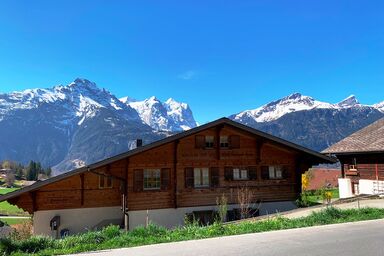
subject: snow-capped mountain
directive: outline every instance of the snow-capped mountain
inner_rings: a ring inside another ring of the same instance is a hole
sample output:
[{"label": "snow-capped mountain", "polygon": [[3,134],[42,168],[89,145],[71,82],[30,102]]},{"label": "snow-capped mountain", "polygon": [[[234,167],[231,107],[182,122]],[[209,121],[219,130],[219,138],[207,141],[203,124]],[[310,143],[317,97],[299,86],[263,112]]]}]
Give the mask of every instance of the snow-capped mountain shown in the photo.
[{"label": "snow-capped mountain", "polygon": [[235,120],[241,121],[250,118],[259,123],[264,122],[270,122],[278,119],[286,114],[299,111],[317,109],[331,109],[338,110],[351,108],[358,107],[371,107],[384,110],[384,101],[381,107],[374,105],[373,106],[363,105],[359,103],[354,95],[350,96],[338,103],[334,104],[318,101],[311,97],[303,95],[299,93],[295,93],[288,96],[278,100],[272,102],[255,109],[251,110],[247,110],[239,113],[231,117]]},{"label": "snow-capped mountain", "polygon": [[188,130],[197,126],[197,123],[194,118],[191,110],[187,104],[178,102],[171,98],[164,102],[162,102],[154,96],[149,98],[142,101],[138,101],[132,98],[128,97],[121,98],[120,101],[136,110],[143,122],[152,127],[153,129],[161,131],[181,131]]},{"label": "snow-capped mountain", "polygon": [[0,94],[0,121],[6,117],[7,113],[22,110],[38,109],[45,104],[53,104],[60,103],[61,107],[69,114],[69,119],[62,119],[61,121],[66,123],[77,120],[79,126],[86,118],[90,118],[94,117],[97,111],[102,108],[119,111],[128,119],[137,119],[137,113],[132,109],[124,104],[109,92],[104,89],[99,89],[96,84],[85,79],[78,79],[66,86],[60,85],[54,87],[50,89],[30,89],[20,92],[14,92],[7,94]]},{"label": "snow-capped mountain", "polygon": [[[56,174],[124,152],[134,147],[136,139],[141,138],[146,143],[163,138],[173,133],[189,129],[198,126],[187,103],[179,103],[171,98],[164,102],[154,97],[141,101],[128,97],[118,99],[110,92],[85,79],[78,79],[67,85],[59,85],[46,89],[32,89],[0,95],[0,160],[8,159],[26,163],[31,160],[40,161],[45,166],[53,166]],[[371,106],[361,104],[353,95],[335,104],[318,101],[310,97],[296,93],[254,109],[229,116],[234,120],[304,146],[320,151],[352,133],[384,116],[384,101]]]},{"label": "snow-capped mountain", "polygon": [[67,85],[60,85],[46,89],[30,89],[20,92],[14,92],[6,94],[0,94],[0,139],[1,143],[0,152],[0,159],[10,159],[26,163],[31,160],[41,161],[44,166],[55,166],[54,170],[65,171],[84,164],[94,162],[130,149],[135,145],[136,139],[141,138],[146,143],[162,138],[180,129],[172,129],[176,124],[169,126],[166,132],[155,130],[143,122],[137,111],[128,105],[123,103],[107,90],[98,88],[95,83],[84,79],[78,79]]},{"label": "snow-capped mountain", "polygon": [[241,123],[245,124],[312,149],[320,151],[343,138],[384,116],[384,102],[373,105],[364,105],[358,102],[354,94],[335,104],[318,101],[311,97],[302,95],[298,93],[293,94],[272,102],[252,110],[247,110],[230,116],[230,118]]}]

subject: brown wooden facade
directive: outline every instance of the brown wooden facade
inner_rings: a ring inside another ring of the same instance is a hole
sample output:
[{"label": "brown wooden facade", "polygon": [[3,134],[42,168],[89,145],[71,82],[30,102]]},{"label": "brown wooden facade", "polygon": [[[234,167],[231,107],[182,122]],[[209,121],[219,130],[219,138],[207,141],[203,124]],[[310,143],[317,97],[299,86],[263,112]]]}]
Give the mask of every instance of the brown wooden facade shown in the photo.
[{"label": "brown wooden facade", "polygon": [[[237,189],[245,185],[254,192],[255,199],[262,202],[285,201],[294,201],[300,192],[301,186],[301,174],[314,164],[334,162],[331,158],[236,123],[224,118],[191,130],[103,161],[35,184],[31,186],[4,196],[0,197],[1,201],[6,200],[32,213],[36,211],[49,210],[117,206],[125,207],[129,211],[216,205],[216,199],[223,194],[227,196],[229,204],[237,204]],[[160,185],[154,189],[145,189],[143,176],[144,170],[160,170]],[[208,176],[209,182],[203,187],[196,187],[196,173],[195,168],[208,168]],[[233,169],[245,170],[246,176],[241,180],[235,180]],[[277,166],[280,173],[275,177],[270,177],[270,166]],[[213,142],[207,146],[205,138],[213,138]],[[219,138],[225,138],[224,142]]]},{"label": "brown wooden facade", "polygon": [[360,153],[353,152],[349,153],[335,153],[341,164],[341,172],[342,178],[350,178],[352,184],[358,184],[360,179],[373,180],[384,180],[384,152],[362,152]]}]

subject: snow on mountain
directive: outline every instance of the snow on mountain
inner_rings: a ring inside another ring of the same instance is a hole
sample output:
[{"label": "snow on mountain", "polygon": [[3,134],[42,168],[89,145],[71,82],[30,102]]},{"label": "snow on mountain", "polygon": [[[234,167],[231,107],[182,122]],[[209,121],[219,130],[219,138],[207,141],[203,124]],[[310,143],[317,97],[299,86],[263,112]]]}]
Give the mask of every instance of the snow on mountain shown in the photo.
[{"label": "snow on mountain", "polygon": [[338,107],[343,108],[348,108],[356,106],[361,105],[358,101],[354,95],[352,95],[350,96],[338,103],[337,104]]},{"label": "snow on mountain", "polygon": [[373,107],[384,113],[384,101],[373,105]]},{"label": "snow on mountain", "polygon": [[49,89],[28,89],[21,92],[14,92],[7,94],[0,94],[0,121],[10,112],[18,110],[35,109],[39,108],[42,104],[51,104],[60,103],[62,108],[66,109],[66,116],[71,116],[71,119],[78,119],[76,124],[81,125],[85,119],[94,117],[97,111],[102,108],[110,109],[123,112],[127,119],[136,118],[134,111],[124,104],[108,91],[104,89],[99,89],[95,83],[85,79],[78,78],[67,86],[59,85]]},{"label": "snow on mountain", "polygon": [[6,94],[0,94],[0,140],[3,146],[0,150],[0,159],[11,159],[25,163],[32,159],[39,161],[46,166],[54,166],[60,163],[64,166],[61,170],[66,170],[76,167],[76,163],[91,163],[109,156],[120,153],[129,149],[129,141],[141,138],[148,142],[160,137],[147,125],[143,122],[135,110],[123,103],[107,90],[100,88],[94,83],[85,79],[79,78],[67,85],[59,85],[46,89],[30,89],[19,92],[13,92]]},{"label": "snow on mountain", "polygon": [[[266,122],[270,122],[276,120],[285,115],[289,113],[306,110],[319,109],[332,109],[336,110],[343,109],[358,107],[369,107],[368,105],[364,105],[360,104],[354,95],[350,96],[338,103],[334,104],[318,101],[309,96],[305,96],[299,93],[295,93],[288,96],[278,100],[272,102],[255,109],[251,110],[247,110],[239,113],[230,117],[233,119],[239,121],[247,119],[252,119],[256,122],[261,123]],[[376,105],[370,106],[384,112],[384,101],[382,105]]]},{"label": "snow on mountain", "polygon": [[154,96],[149,98],[142,101],[138,101],[128,97],[121,98],[120,101],[131,107],[136,110],[142,120],[151,127],[156,130],[169,131],[181,131],[190,129],[196,127],[197,125],[196,121],[195,121],[191,110],[187,104],[178,102],[171,98],[166,101],[167,102],[162,102]]},{"label": "snow on mountain", "polygon": [[193,114],[191,110],[188,105],[188,104],[175,101],[173,98],[169,98],[165,103],[163,103],[164,107],[167,109],[167,113],[182,129],[183,130],[187,130],[195,127],[198,126],[198,125],[193,116]]}]

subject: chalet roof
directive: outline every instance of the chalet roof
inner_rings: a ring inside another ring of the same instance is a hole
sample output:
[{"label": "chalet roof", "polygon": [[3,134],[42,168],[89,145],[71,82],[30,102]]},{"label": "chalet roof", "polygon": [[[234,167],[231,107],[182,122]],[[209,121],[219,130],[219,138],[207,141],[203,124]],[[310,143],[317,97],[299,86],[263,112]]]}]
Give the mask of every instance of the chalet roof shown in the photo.
[{"label": "chalet roof", "polygon": [[211,122],[186,131],[177,134],[149,144],[103,160],[62,174],[43,181],[38,181],[32,185],[16,191],[0,196],[0,202],[20,195],[27,192],[33,191],[41,187],[64,179],[71,176],[93,170],[98,168],[134,155],[160,146],[183,138],[220,125],[228,125],[243,130],[281,145],[292,148],[300,152],[305,153],[319,160],[319,163],[334,163],[338,161],[335,158],[326,156],[320,153],[296,144],[282,139],[250,127],[231,120],[227,118],[222,118]]},{"label": "chalet roof", "polygon": [[356,132],[327,148],[321,153],[334,154],[362,153],[375,153],[384,152],[384,117],[375,122]]}]

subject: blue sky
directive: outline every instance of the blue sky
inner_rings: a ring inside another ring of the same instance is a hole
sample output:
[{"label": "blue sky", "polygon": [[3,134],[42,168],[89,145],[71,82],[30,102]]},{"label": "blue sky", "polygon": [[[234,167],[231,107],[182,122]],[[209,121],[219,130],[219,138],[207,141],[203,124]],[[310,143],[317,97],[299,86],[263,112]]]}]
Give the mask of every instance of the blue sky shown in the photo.
[{"label": "blue sky", "polygon": [[362,103],[371,104],[384,100],[384,1],[336,1],[332,0],[310,1],[223,1],[68,1],[25,1],[3,0],[0,4],[0,93],[38,87],[50,87],[57,84],[66,84],[78,77],[88,78],[120,97],[127,96],[142,99],[155,95],[162,100],[172,97],[190,104],[198,121],[202,123],[247,109],[251,109],[294,92],[300,92],[324,101],[337,102],[354,93]]}]

